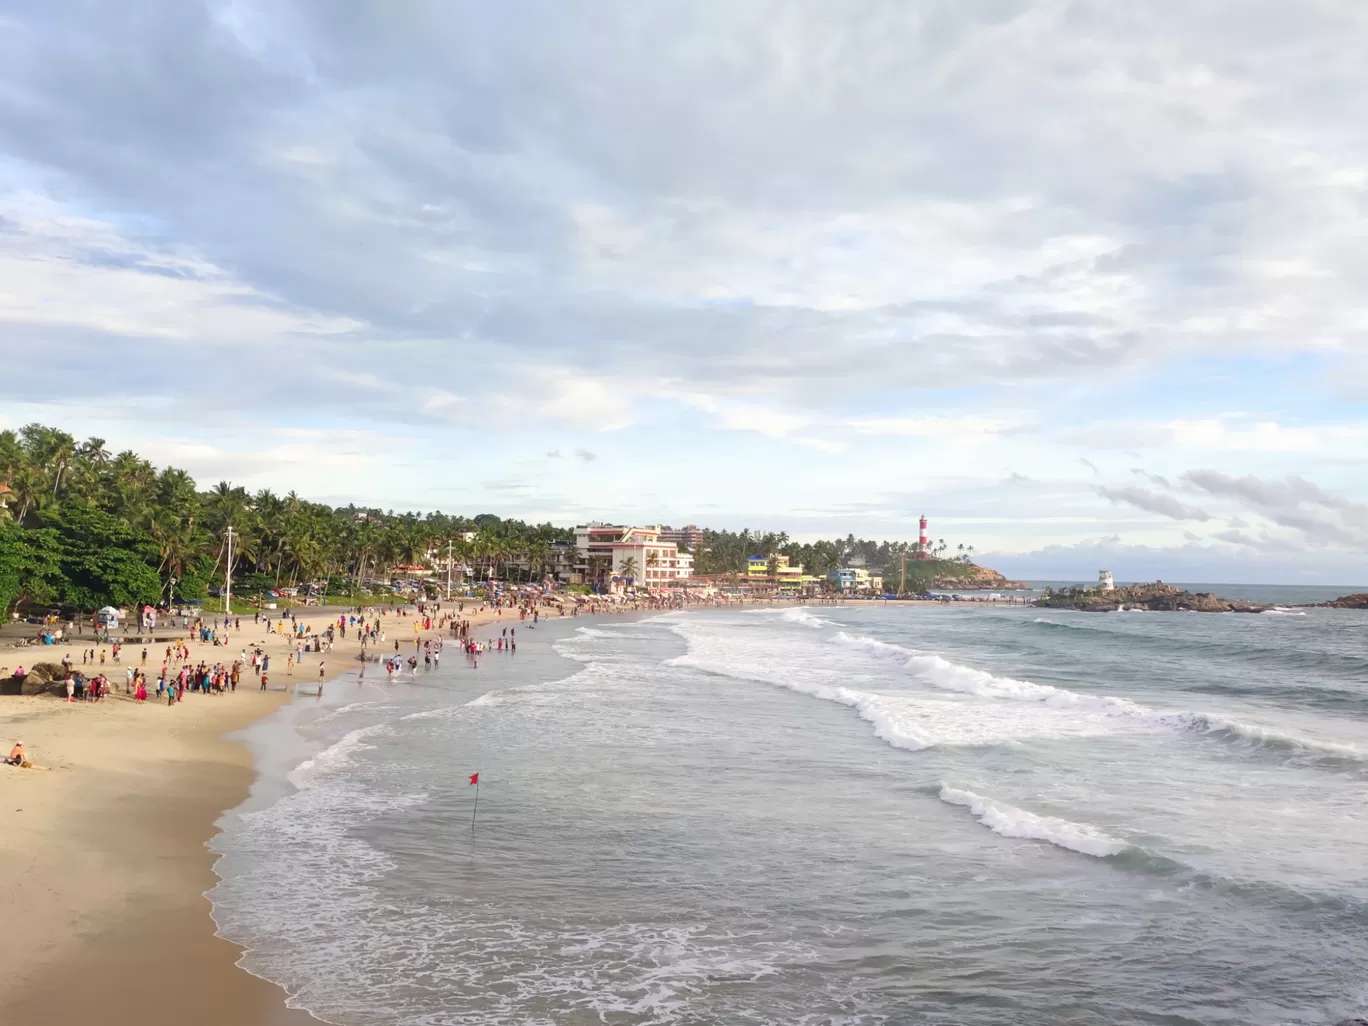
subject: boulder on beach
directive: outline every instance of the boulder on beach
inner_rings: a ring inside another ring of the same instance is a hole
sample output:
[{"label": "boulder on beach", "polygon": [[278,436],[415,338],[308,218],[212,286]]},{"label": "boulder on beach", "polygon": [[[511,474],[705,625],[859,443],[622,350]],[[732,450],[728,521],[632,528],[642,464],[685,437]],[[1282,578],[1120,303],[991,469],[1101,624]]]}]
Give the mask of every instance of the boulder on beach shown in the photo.
[{"label": "boulder on beach", "polygon": [[0,680],[0,695],[36,695],[59,691],[64,694],[65,669],[59,663],[41,662],[28,667],[24,678],[12,676]]}]

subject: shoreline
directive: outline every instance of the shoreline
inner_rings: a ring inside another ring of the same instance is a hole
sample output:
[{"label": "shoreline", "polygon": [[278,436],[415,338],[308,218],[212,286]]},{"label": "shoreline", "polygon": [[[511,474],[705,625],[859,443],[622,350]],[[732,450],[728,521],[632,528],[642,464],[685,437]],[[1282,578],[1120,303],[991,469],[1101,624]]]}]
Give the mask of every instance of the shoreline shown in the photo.
[{"label": "shoreline", "polygon": [[[271,654],[271,690],[263,692],[248,669],[235,692],[219,696],[190,694],[174,708],[153,700],[136,704],[112,678],[110,696],[100,703],[68,703],[53,696],[13,696],[0,699],[0,741],[22,739],[42,770],[0,769],[0,901],[12,912],[0,937],[0,958],[8,971],[0,980],[0,1004],[7,1021],[44,1022],[100,1021],[115,1026],[316,1026],[323,1021],[288,1004],[285,990],[238,965],[245,949],[218,935],[209,894],[217,884],[217,856],[209,847],[223,816],[247,801],[260,770],[237,734],[315,689],[323,662],[325,687],[358,666],[359,640],[339,639],[330,652],[307,653],[292,677],[283,671],[290,639],[244,620],[226,646],[192,643],[192,661],[232,661],[244,646]],[[414,618],[381,614],[387,641],[369,650],[383,656],[396,639],[404,656],[412,639],[451,638],[441,631],[413,631]],[[516,610],[487,609],[460,614],[474,625],[518,622]],[[298,620],[320,627],[346,612],[345,607],[310,607]],[[164,643],[148,647],[150,677],[160,664]],[[129,645],[123,667],[137,664],[142,646]],[[80,656],[78,644],[50,650]]]},{"label": "shoreline", "polygon": [[[243,673],[239,693],[217,696],[190,694],[176,708],[132,702],[112,680],[110,697],[98,705],[66,703],[50,695],[0,698],[0,741],[25,740],[34,760],[53,772],[11,770],[0,775],[0,859],[0,894],[21,930],[0,932],[0,956],[9,970],[0,984],[0,1008],[20,1022],[103,1020],[113,1025],[316,1026],[324,1020],[287,1005],[287,991],[239,965],[246,949],[218,935],[212,915],[218,856],[209,847],[223,816],[246,803],[261,772],[240,733],[316,688],[319,661],[325,666],[324,687],[358,667],[356,636],[337,640],[331,652],[308,653],[292,676],[282,671],[290,640],[244,619],[226,646],[191,643],[192,661],[232,661],[243,648],[261,648],[272,656],[271,690],[262,693],[250,671]],[[397,639],[405,657],[414,638],[451,638],[441,631],[413,632],[413,617],[381,614],[387,641],[368,650],[384,658]],[[936,601],[847,598],[829,603],[770,601],[738,603],[739,607],[938,605]],[[460,615],[475,625],[518,624],[516,610],[476,609]],[[563,618],[587,621],[659,612],[610,605]],[[298,621],[322,628],[348,607],[297,609]],[[149,646],[148,670],[159,667],[165,642]],[[129,644],[124,667],[137,663],[142,645]],[[51,647],[54,658],[87,642],[77,637],[75,645]],[[555,607],[542,607],[545,620],[561,620]],[[716,607],[701,602],[687,608],[705,611]]]}]

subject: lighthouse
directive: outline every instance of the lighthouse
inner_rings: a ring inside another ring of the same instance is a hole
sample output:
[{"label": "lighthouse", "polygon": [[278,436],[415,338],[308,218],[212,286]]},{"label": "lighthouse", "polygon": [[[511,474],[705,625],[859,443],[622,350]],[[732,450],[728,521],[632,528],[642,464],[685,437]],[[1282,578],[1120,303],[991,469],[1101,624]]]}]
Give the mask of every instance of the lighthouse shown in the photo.
[{"label": "lighthouse", "polygon": [[919,526],[918,558],[923,559],[929,558],[930,548],[928,530],[928,519],[924,514],[920,517]]}]

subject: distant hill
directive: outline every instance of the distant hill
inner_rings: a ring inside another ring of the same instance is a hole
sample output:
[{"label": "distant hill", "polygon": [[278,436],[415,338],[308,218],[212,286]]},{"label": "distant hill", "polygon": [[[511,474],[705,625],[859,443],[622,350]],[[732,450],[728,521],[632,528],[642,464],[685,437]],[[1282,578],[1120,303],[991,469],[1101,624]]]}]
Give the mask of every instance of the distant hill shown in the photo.
[{"label": "distant hill", "polygon": [[[1023,582],[1012,582],[996,570],[957,560],[934,559],[908,560],[906,566],[906,594],[920,594],[934,589],[953,590],[1009,590],[1030,588]],[[885,589],[892,591],[899,586],[900,564],[895,562],[885,568],[883,575]]]}]

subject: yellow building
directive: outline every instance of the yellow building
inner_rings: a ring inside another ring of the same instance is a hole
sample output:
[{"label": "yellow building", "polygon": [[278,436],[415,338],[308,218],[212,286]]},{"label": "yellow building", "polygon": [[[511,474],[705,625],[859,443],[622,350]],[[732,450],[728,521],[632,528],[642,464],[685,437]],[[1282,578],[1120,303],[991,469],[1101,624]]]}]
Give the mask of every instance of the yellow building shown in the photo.
[{"label": "yellow building", "polygon": [[[805,574],[803,565],[791,565],[788,556],[775,554],[769,557],[761,556],[748,557],[746,575],[750,579],[760,579],[775,580],[781,585],[798,585],[811,583],[817,579]],[[771,563],[774,563],[774,575],[771,574]]]}]

